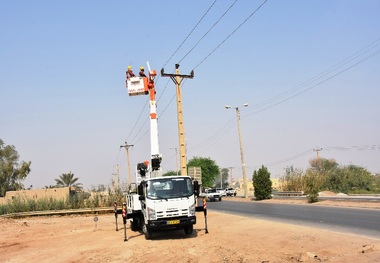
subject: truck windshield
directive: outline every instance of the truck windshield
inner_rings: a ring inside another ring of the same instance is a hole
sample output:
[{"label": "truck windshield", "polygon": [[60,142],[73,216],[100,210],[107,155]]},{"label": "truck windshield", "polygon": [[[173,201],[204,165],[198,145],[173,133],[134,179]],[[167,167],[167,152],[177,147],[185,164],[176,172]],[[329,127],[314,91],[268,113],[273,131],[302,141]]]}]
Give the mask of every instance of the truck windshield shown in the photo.
[{"label": "truck windshield", "polygon": [[147,181],[147,198],[154,199],[168,199],[173,198],[188,197],[193,194],[193,188],[192,184],[191,179],[187,177],[182,178],[174,177],[176,178],[169,177],[166,177]]}]

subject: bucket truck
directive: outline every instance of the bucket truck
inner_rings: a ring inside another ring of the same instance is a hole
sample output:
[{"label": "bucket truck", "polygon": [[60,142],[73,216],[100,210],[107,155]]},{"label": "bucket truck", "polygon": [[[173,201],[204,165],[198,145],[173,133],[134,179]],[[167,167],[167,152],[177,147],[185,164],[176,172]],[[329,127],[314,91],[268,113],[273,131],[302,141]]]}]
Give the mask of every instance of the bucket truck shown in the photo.
[{"label": "bucket truck", "polygon": [[146,239],[151,239],[154,231],[170,229],[183,229],[186,235],[191,235],[193,231],[193,225],[196,224],[196,214],[195,199],[199,192],[199,186],[197,181],[188,176],[170,176],[162,177],[161,163],[162,157],[159,151],[157,121],[154,79],[156,75],[156,70],[150,70],[149,63],[148,65],[149,73],[148,77],[133,77],[127,80],[127,85],[129,96],[142,95],[149,95],[150,104],[150,133],[151,155],[151,162],[147,161],[137,164],[136,175],[136,183],[130,185],[128,193],[126,197],[127,203],[127,216],[131,221],[131,231],[138,231],[142,230]]}]

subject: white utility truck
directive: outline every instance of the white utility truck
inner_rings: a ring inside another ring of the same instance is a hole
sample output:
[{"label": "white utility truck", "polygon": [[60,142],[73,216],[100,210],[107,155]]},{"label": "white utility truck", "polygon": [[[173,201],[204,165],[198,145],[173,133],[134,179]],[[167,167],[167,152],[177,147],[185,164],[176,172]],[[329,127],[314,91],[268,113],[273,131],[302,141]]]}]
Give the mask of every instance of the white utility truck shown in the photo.
[{"label": "white utility truck", "polygon": [[[196,206],[195,202],[198,186],[197,181],[193,182],[192,178],[185,176],[168,176],[164,177],[150,178],[141,181],[137,188],[137,194],[127,194],[127,207],[132,208],[132,205],[135,201],[134,207],[127,212],[129,218],[131,218],[131,229],[134,231],[142,230],[146,239],[151,239],[154,231],[169,229],[184,229],[185,235],[191,235],[193,231],[193,225],[196,224]],[[135,202],[138,199],[139,204]]]},{"label": "white utility truck", "polygon": [[154,80],[157,71],[149,69],[149,77],[138,80],[131,79],[127,81],[128,92],[130,96],[139,95],[149,95],[150,99],[150,114],[151,164],[147,161],[137,164],[136,177],[136,183],[130,185],[128,193],[126,197],[127,201],[127,216],[131,221],[131,231],[138,231],[142,230],[146,239],[151,239],[154,231],[169,229],[184,229],[185,234],[190,235],[193,231],[193,225],[196,224],[196,198],[199,194],[199,185],[197,181],[188,176],[169,176],[163,177],[160,165],[162,157],[159,151],[157,121]]}]

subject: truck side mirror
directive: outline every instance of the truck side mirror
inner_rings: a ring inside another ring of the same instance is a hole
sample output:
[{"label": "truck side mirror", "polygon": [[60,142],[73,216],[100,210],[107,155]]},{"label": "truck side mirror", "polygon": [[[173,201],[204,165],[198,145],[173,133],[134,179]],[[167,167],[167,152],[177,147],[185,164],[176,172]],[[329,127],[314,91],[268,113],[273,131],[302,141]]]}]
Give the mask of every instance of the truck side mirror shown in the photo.
[{"label": "truck side mirror", "polygon": [[143,185],[140,183],[138,186],[138,195],[143,196],[144,194],[143,189]]},{"label": "truck side mirror", "polygon": [[199,191],[200,187],[198,182],[196,179],[194,182],[194,193],[197,197],[199,195]]}]

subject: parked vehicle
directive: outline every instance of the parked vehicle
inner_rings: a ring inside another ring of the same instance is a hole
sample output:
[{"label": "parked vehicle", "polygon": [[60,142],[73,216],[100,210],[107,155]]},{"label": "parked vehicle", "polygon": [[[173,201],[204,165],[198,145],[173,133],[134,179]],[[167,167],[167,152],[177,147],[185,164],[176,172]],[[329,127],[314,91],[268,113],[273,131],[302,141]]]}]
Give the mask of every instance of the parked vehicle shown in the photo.
[{"label": "parked vehicle", "polygon": [[226,192],[225,189],[220,188],[216,188],[217,190],[221,195],[222,196],[226,196]]},{"label": "parked vehicle", "polygon": [[207,189],[202,193],[199,195],[202,197],[206,197],[206,200],[209,201],[222,201],[222,195],[218,192],[216,188],[210,188],[212,189]]},{"label": "parked vehicle", "polygon": [[136,231],[143,230],[146,239],[151,239],[153,231],[168,229],[184,229],[186,235],[191,235],[193,231],[193,225],[197,223],[195,213],[196,209],[195,198],[195,192],[199,190],[198,186],[193,184],[192,178],[185,176],[169,176],[167,177],[162,177],[146,179],[139,184],[137,194],[127,194],[128,214],[128,218],[132,218],[131,227],[131,231]]},{"label": "parked vehicle", "polygon": [[172,176],[162,177],[161,161],[162,157],[159,151],[159,147],[156,108],[154,80],[157,71],[149,69],[149,77],[138,77],[127,79],[128,92],[130,96],[143,95],[149,95],[150,103],[150,130],[151,162],[147,161],[137,164],[135,188],[130,184],[130,189],[126,196],[126,211],[125,215],[126,219],[131,219],[131,231],[137,231],[142,230],[146,239],[151,239],[154,231],[169,229],[183,229],[186,235],[191,235],[193,232],[193,227],[196,223],[196,198],[199,192],[199,183],[188,176]]},{"label": "parked vehicle", "polygon": [[227,188],[225,191],[227,196],[236,196],[236,189],[232,188]]}]

